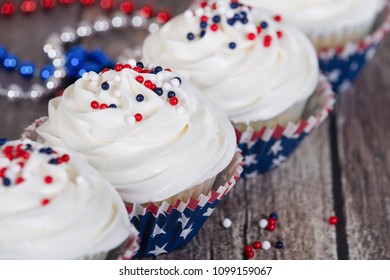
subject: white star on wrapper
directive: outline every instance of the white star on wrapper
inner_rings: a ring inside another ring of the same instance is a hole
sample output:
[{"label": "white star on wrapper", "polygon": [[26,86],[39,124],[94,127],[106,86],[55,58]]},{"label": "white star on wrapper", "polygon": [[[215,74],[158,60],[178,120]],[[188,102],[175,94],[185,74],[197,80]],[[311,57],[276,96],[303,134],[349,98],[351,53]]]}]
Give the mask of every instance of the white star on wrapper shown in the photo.
[{"label": "white star on wrapper", "polygon": [[207,216],[207,217],[211,215],[214,209],[215,208],[210,208],[212,207],[208,208],[207,210],[203,215],[203,216]]},{"label": "white star on wrapper", "polygon": [[247,173],[245,176],[245,178],[252,179],[250,178],[255,178],[258,174],[258,173],[255,169],[255,171],[250,172],[252,173]]},{"label": "white star on wrapper", "polygon": [[327,76],[330,82],[337,82],[339,79],[341,74],[342,74],[341,70],[337,69],[334,70],[330,72],[329,72]]},{"label": "white star on wrapper", "polygon": [[366,56],[367,57],[365,57],[367,61],[370,61],[374,56],[377,50],[375,49],[377,48],[371,48],[367,51]]},{"label": "white star on wrapper", "polygon": [[181,237],[185,240],[190,232],[193,230],[192,225],[190,227],[182,231],[182,233],[180,234],[180,238]]},{"label": "white star on wrapper", "polygon": [[279,166],[284,162],[285,162],[287,158],[282,155],[279,155],[281,156],[277,156],[279,157],[272,160],[272,168],[275,168]]},{"label": "white star on wrapper", "polygon": [[188,216],[187,218],[183,212],[181,218],[177,221],[181,222],[182,226],[183,229],[188,222],[189,220]]},{"label": "white star on wrapper", "polygon": [[249,166],[253,164],[257,164],[256,155],[254,154],[250,155],[246,155],[244,158],[243,164],[246,166]]},{"label": "white star on wrapper", "polygon": [[160,228],[157,223],[153,231],[152,235],[153,239],[156,235],[167,233],[162,229],[164,228]]},{"label": "white star on wrapper", "polygon": [[247,142],[247,148],[250,149],[256,144],[257,140],[253,141],[251,141]]},{"label": "white star on wrapper", "polygon": [[352,85],[350,81],[348,80],[344,80],[342,84],[339,87],[339,92],[346,92],[351,86]]},{"label": "white star on wrapper", "polygon": [[272,154],[276,156],[277,154],[283,150],[283,148],[281,144],[282,142],[283,141],[279,140],[275,142],[271,148],[268,153],[268,155],[272,153]]},{"label": "white star on wrapper", "polygon": [[148,254],[158,255],[163,253],[167,253],[168,252],[164,249],[168,243],[167,243],[161,247],[160,247],[156,245],[155,244],[155,249],[148,252]]}]

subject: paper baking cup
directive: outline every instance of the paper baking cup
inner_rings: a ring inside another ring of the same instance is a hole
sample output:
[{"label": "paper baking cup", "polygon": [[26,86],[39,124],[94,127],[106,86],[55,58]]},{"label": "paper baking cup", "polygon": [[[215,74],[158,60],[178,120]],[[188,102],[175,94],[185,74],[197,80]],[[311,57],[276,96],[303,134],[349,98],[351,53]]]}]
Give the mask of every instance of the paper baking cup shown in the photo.
[{"label": "paper baking cup", "polygon": [[383,12],[379,17],[378,27],[374,29],[372,33],[358,43],[348,43],[344,46],[330,49],[326,49],[319,52],[320,69],[328,78],[332,86],[333,90],[337,93],[345,92],[350,88],[366,64],[372,59],[388,33],[390,28],[390,7],[387,5]]},{"label": "paper baking cup", "polygon": [[225,183],[216,185],[207,195],[202,194],[196,199],[191,197],[187,202],[178,199],[175,204],[171,204],[165,201],[158,206],[153,203],[146,204],[128,204],[127,207],[129,214],[129,218],[139,232],[140,242],[140,248],[135,257],[142,257],[153,256],[171,252],[189,243],[203,225],[224,196],[228,193],[238,180],[242,171],[242,156],[241,151],[237,151],[233,159],[227,168],[217,176],[216,182],[223,182]]},{"label": "paper baking cup", "polygon": [[309,99],[303,114],[303,118],[296,123],[289,122],[286,127],[279,125],[273,128],[263,127],[257,130],[248,125],[245,129],[242,129],[242,124],[237,125],[236,132],[238,144],[244,156],[242,177],[252,177],[270,171],[274,169],[287,160],[291,153],[297,148],[304,138],[308,135],[325,120],[333,109],[335,101],[335,95],[331,88],[331,86],[325,77],[321,76],[318,87],[313,95]]}]

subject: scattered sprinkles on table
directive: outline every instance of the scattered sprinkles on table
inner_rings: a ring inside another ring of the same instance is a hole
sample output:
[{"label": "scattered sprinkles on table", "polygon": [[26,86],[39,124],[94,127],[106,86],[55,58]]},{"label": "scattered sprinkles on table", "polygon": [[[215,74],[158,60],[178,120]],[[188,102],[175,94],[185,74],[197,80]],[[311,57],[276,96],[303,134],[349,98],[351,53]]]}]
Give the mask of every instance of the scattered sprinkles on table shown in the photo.
[{"label": "scattered sprinkles on table", "polygon": [[[30,161],[35,161],[37,156],[48,164],[46,165],[58,165],[67,164],[71,157],[67,154],[60,154],[55,150],[49,147],[40,147],[39,149],[28,140],[15,142],[9,142],[4,138],[0,138],[0,191],[6,191],[6,189],[17,188],[21,186],[31,178],[33,171],[27,168]],[[43,169],[41,181],[49,187],[53,183],[55,182],[55,173],[51,171],[51,174],[45,174],[47,169]],[[44,206],[48,205],[51,201],[49,197],[44,197],[39,201],[36,202]]]},{"label": "scattered sprinkles on table", "polygon": [[[267,32],[268,22],[266,21],[255,22],[250,18],[248,17],[248,13],[252,7],[241,4],[234,0],[229,1],[208,1],[201,2],[197,8],[193,10],[187,10],[184,14],[188,17],[197,17],[199,20],[199,30],[189,30],[185,37],[189,41],[195,41],[201,39],[209,32],[218,32],[224,29],[226,25],[235,28],[245,26],[246,33],[244,35],[248,41],[260,40],[265,48],[270,47],[274,39],[281,39],[283,36],[283,32],[277,29],[276,34]],[[236,49],[238,43],[232,41],[227,43],[227,47],[232,50]],[[281,22],[283,18],[279,15],[275,15],[272,19],[276,22]]]}]

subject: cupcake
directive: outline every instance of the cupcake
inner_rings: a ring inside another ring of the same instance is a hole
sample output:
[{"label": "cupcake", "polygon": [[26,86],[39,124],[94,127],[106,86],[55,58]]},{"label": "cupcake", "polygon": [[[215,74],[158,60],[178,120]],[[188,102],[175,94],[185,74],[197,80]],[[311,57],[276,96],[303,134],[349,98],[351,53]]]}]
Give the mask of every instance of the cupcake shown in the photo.
[{"label": "cupcake", "polygon": [[[279,135],[281,128],[287,128],[290,123],[298,123],[306,113],[308,99],[315,93],[319,80],[319,68],[315,49],[305,35],[298,29],[280,22],[280,18],[273,18],[264,13],[260,20],[252,14],[249,7],[232,1],[204,1],[197,7],[173,18],[157,32],[148,36],[144,41],[142,54],[145,61],[153,61],[166,67],[172,68],[192,82],[204,92],[206,96],[223,109],[235,126],[238,135],[247,135],[249,138],[239,140],[244,153],[249,149],[245,145],[253,146],[254,135],[259,135],[266,129],[272,136],[275,129]],[[247,155],[251,157],[256,156],[251,162],[257,166],[260,173],[273,168],[272,159],[261,153],[265,152],[263,146]]]},{"label": "cupcake", "polygon": [[130,59],[129,64],[115,66],[115,70],[109,70],[99,74],[92,72],[84,74],[82,78],[65,90],[63,96],[52,99],[49,103],[49,115],[47,120],[37,128],[38,141],[44,143],[68,148],[84,157],[104,177],[115,187],[127,205],[131,220],[140,232],[141,246],[138,256],[154,255],[171,251],[187,243],[201,227],[218,202],[231,188],[239,176],[241,155],[237,152],[234,129],[225,114],[217,108],[192,85],[184,79],[170,71],[159,66],[145,65]]},{"label": "cupcake", "polygon": [[53,148],[28,140],[8,142],[4,139],[0,139],[0,236],[1,240],[0,253],[0,259],[98,259],[130,257],[135,251],[137,233],[128,220],[126,209],[120,197],[111,185],[83,160],[77,156],[59,148]]},{"label": "cupcake", "polygon": [[370,60],[382,41],[389,29],[389,13],[385,0],[374,0],[370,1],[360,0],[343,1],[329,0],[313,0],[307,1],[297,0],[293,1],[273,0],[241,0],[241,2],[262,10],[254,11],[261,15],[266,10],[272,14],[276,14],[282,18],[287,22],[301,29],[311,40],[315,45],[320,57],[320,68],[330,79],[336,92],[342,92],[348,89],[361,71],[366,62]]}]

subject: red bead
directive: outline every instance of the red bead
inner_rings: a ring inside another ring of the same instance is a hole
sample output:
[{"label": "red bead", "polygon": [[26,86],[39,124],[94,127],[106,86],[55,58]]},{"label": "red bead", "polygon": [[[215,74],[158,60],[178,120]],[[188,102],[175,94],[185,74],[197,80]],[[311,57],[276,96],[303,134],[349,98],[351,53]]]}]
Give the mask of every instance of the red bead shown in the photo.
[{"label": "red bead", "polygon": [[267,221],[268,221],[268,225],[273,224],[271,225],[276,225],[276,219],[272,218],[268,218]]},{"label": "red bead", "polygon": [[68,154],[64,154],[61,158],[63,161],[63,162],[67,162],[71,159],[70,158]]},{"label": "red bead", "polygon": [[25,181],[24,178],[20,177],[18,177],[15,182],[17,184],[23,183]]},{"label": "red bead", "polygon": [[45,183],[50,184],[53,182],[53,178],[51,176],[48,176],[44,177],[44,179]]},{"label": "red bead", "polygon": [[279,22],[283,19],[282,18],[280,15],[276,15],[275,17],[274,15],[274,20],[278,22]]},{"label": "red bead", "polygon": [[252,251],[247,251],[246,254],[247,259],[252,259],[254,256],[254,252]]},{"label": "red bead", "polygon": [[262,31],[262,28],[259,26],[257,26],[257,32],[259,35]]},{"label": "red bead", "polygon": [[15,13],[16,9],[15,4],[11,2],[7,3],[6,1],[1,7],[0,12],[4,15],[13,15]]},{"label": "red bead", "polygon": [[46,9],[50,9],[54,7],[55,7],[56,2],[54,1],[56,0],[41,0],[40,2],[42,7]]},{"label": "red bead", "polygon": [[104,73],[110,70],[109,68],[105,68],[100,72],[103,73]]},{"label": "red bead", "polygon": [[27,152],[23,152],[22,155],[23,159],[27,159],[25,160],[29,159],[30,155],[31,154]]},{"label": "red bead", "polygon": [[116,64],[115,67],[115,71],[119,72],[120,71],[123,69],[123,65],[121,64]]},{"label": "red bead", "polygon": [[265,47],[269,47],[270,46],[272,41],[272,37],[270,35],[266,35],[264,38],[264,45]]},{"label": "red bead", "polygon": [[215,23],[211,25],[210,28],[212,31],[216,32],[218,29],[218,25]]},{"label": "red bead", "polygon": [[36,5],[35,1],[31,0],[27,0],[23,1],[20,8],[21,8],[22,12],[27,13],[31,13],[35,11],[36,9]]},{"label": "red bead", "polygon": [[150,89],[151,89],[153,84],[150,80],[146,80],[144,83],[144,86]]},{"label": "red bead", "polygon": [[253,247],[256,249],[261,249],[261,242],[257,241],[255,243],[254,241]]},{"label": "red bead", "polygon": [[132,68],[130,64],[124,64],[123,67],[123,69],[131,69]]},{"label": "red bead", "polygon": [[276,228],[276,224],[268,224],[266,228],[268,231],[274,231]]},{"label": "red bead", "polygon": [[50,200],[48,199],[44,199],[41,201],[41,205],[44,206],[50,203]]},{"label": "red bead", "polygon": [[80,3],[84,5],[91,5],[96,1],[94,0],[80,0]]},{"label": "red bead", "polygon": [[208,5],[206,1],[202,2],[201,2],[200,6],[203,8],[204,8]]},{"label": "red bead", "polygon": [[252,251],[252,247],[250,245],[246,245],[244,251],[245,249],[245,253],[246,252]]},{"label": "red bead", "polygon": [[143,118],[142,114],[138,113],[134,115],[135,120],[138,122],[140,122]]},{"label": "red bead", "polygon": [[150,18],[153,12],[153,10],[151,6],[143,6],[140,10],[140,15],[146,18]]},{"label": "red bead", "polygon": [[335,216],[331,216],[329,219],[329,224],[334,225],[338,224],[338,220],[339,221],[337,217]]},{"label": "red bead", "polygon": [[281,31],[277,31],[277,36],[279,39],[282,38],[283,34],[283,32]]},{"label": "red bead", "polygon": [[128,14],[130,14],[134,9],[134,5],[132,1],[125,1],[120,4],[120,9],[123,13]]},{"label": "red bead", "polygon": [[104,9],[110,9],[114,8],[115,4],[115,0],[101,0],[100,2],[100,6]]},{"label": "red bead", "polygon": [[136,76],[136,78],[135,78],[139,83],[143,83],[144,79],[142,76]]},{"label": "red bead", "polygon": [[108,107],[108,105],[104,103],[103,103],[98,107],[102,110],[109,108]]},{"label": "red bead", "polygon": [[142,68],[141,68],[137,66],[133,68],[133,70],[139,73],[143,72],[142,71]]},{"label": "red bead", "polygon": [[215,10],[217,9],[217,3],[213,3],[211,7],[214,11]]},{"label": "red bead", "polygon": [[156,89],[158,87],[154,84],[152,84],[151,89],[152,90]]},{"label": "red bead", "polygon": [[248,40],[254,40],[256,37],[257,36],[253,33],[249,33],[247,36]]},{"label": "red bead", "polygon": [[5,171],[6,173],[7,168],[3,167],[4,168],[0,169],[0,176],[2,179],[5,175]]},{"label": "red bead", "polygon": [[169,103],[173,106],[176,106],[178,103],[179,102],[177,97],[173,97],[169,99]]},{"label": "red bead", "polygon": [[62,164],[63,163],[63,159],[60,157],[58,158],[56,158],[57,164]]},{"label": "red bead", "polygon": [[166,23],[170,18],[170,14],[167,12],[162,11],[164,12],[159,12],[156,17],[158,23],[163,24],[161,23]]},{"label": "red bead", "polygon": [[99,103],[96,101],[92,101],[91,104],[90,104],[93,109],[98,109],[99,107]]},{"label": "red bead", "polygon": [[207,22],[208,21],[208,17],[203,15],[202,17],[201,15],[201,21],[203,22]]}]

